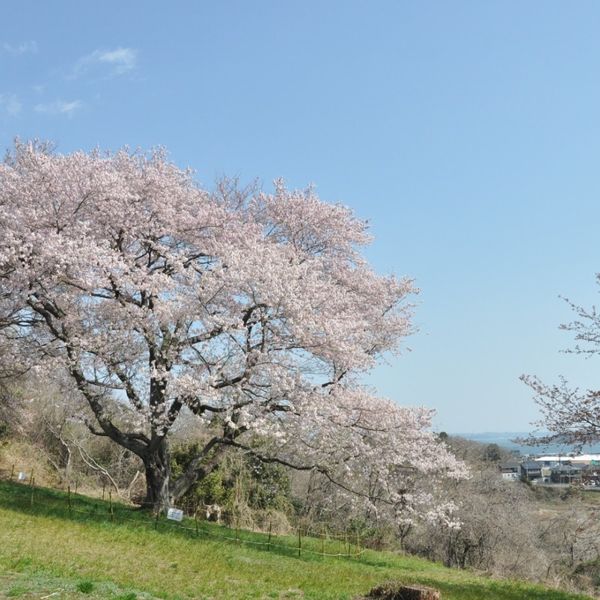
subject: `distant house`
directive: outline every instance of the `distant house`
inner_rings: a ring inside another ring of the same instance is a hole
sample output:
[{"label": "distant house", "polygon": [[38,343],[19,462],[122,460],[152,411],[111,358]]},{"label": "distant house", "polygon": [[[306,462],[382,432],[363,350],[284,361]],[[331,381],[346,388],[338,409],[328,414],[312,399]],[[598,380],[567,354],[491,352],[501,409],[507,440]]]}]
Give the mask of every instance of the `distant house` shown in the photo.
[{"label": "distant house", "polygon": [[577,455],[573,453],[569,454],[547,455],[539,456],[535,458],[535,462],[540,462],[547,466],[554,466],[557,464],[565,463],[577,465],[585,465],[600,466],[600,454],[583,454]]},{"label": "distant house", "polygon": [[500,464],[499,467],[501,474],[502,478],[506,480],[518,480],[520,477],[520,464],[517,462],[506,462]]},{"label": "distant house", "polygon": [[534,459],[537,463],[547,467],[552,467],[562,462],[569,461],[570,459],[569,455],[546,455],[542,456],[539,456]]},{"label": "distant house", "polygon": [[600,454],[583,454],[575,456],[571,459],[572,464],[585,465],[589,465],[595,467],[600,466]]},{"label": "distant house", "polygon": [[578,465],[564,464],[560,464],[551,468],[551,481],[554,483],[565,484],[582,483],[582,467]]},{"label": "distant house", "polygon": [[527,481],[539,480],[542,476],[541,470],[543,465],[538,462],[534,461],[527,461],[520,464],[520,475],[522,480]]},{"label": "distant house", "polygon": [[587,486],[596,488],[600,487],[600,466],[595,464],[590,464],[582,467],[582,483]]}]

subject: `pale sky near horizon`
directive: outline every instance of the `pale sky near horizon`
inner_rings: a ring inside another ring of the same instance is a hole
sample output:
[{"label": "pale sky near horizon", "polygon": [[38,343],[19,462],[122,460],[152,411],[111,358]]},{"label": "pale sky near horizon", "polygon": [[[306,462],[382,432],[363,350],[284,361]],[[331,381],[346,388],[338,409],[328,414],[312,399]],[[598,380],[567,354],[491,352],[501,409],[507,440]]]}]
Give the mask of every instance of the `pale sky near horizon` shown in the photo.
[{"label": "pale sky near horizon", "polygon": [[3,1],[0,28],[0,148],[9,148],[14,137],[52,139],[61,153],[77,149],[166,146],[177,165],[195,168],[199,180],[209,186],[220,174],[239,175],[244,182],[258,177],[268,190],[273,179],[283,177],[292,188],[314,183],[323,200],[344,202],[370,222],[375,241],[366,254],[377,270],[414,277],[420,290],[414,319],[419,331],[407,342],[412,350],[377,369],[368,380],[382,393],[402,404],[431,406],[438,411],[434,427],[452,432],[526,431],[537,413],[529,389],[517,379],[521,373],[537,374],[550,383],[562,373],[581,387],[599,385],[598,361],[559,353],[571,345],[570,335],[557,329],[573,315],[559,294],[586,305],[596,302],[600,252],[597,233],[600,216],[600,3],[540,2],[260,1],[84,2]]}]

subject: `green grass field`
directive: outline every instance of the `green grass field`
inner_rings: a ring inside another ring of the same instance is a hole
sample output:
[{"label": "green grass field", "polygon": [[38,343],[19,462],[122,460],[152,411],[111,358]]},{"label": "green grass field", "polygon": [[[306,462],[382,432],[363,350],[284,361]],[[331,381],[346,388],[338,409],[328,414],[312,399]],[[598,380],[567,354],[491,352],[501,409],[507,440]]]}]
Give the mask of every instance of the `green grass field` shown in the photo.
[{"label": "green grass field", "polygon": [[185,521],[184,527],[161,520],[157,525],[146,513],[115,503],[111,516],[110,503],[72,494],[70,509],[66,493],[36,488],[32,496],[29,486],[0,481],[0,598],[103,598],[127,600],[166,599],[349,599],[384,581],[417,582],[440,589],[444,600],[582,600],[588,596],[576,595],[519,582],[487,578],[468,571],[451,570],[424,560],[384,552],[366,551],[358,558],[319,556],[320,550],[333,554],[349,550],[342,542],[302,538],[302,555],[298,557],[297,538],[278,536],[271,546],[266,545],[267,535],[245,532],[237,532],[213,524]]}]

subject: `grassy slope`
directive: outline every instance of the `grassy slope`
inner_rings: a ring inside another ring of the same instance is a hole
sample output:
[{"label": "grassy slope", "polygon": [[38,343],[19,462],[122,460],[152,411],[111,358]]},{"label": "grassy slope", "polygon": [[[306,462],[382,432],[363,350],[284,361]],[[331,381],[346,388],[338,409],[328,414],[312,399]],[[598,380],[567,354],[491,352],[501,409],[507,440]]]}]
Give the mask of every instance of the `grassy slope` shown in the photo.
[{"label": "grassy slope", "polygon": [[[110,522],[108,503],[79,496],[72,499],[73,510],[69,512],[65,493],[36,489],[32,506],[30,489],[23,485],[0,482],[0,574],[0,597],[42,598],[119,598],[126,600],[149,598],[207,598],[221,599],[276,598],[347,599],[384,581],[392,579],[427,584],[442,590],[444,600],[571,600],[587,598],[523,583],[485,578],[466,571],[450,570],[423,560],[386,553],[366,551],[360,560],[317,556],[305,552],[298,558],[294,538],[278,538],[278,543],[289,544],[289,548],[270,549],[218,539],[217,535],[235,536],[234,532],[209,524],[201,524],[197,538],[191,521],[191,530],[184,530],[165,522],[159,523],[157,531],[144,513],[119,505],[114,508],[114,522]],[[321,541],[304,539],[303,548],[319,550]],[[242,537],[248,541],[265,541],[264,535],[243,533]],[[331,542],[325,551],[337,551]]]}]

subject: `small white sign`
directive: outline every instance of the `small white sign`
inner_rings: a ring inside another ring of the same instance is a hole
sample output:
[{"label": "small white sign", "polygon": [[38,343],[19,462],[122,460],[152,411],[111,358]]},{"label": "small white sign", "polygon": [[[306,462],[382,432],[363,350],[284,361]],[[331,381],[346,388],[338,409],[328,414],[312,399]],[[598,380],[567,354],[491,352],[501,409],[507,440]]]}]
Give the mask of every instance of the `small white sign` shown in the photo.
[{"label": "small white sign", "polygon": [[183,518],[183,511],[179,509],[175,508],[169,508],[167,514],[167,518],[176,521],[180,522]]},{"label": "small white sign", "polygon": [[24,481],[28,479],[27,474],[24,472],[19,472],[17,477],[18,481]]}]

